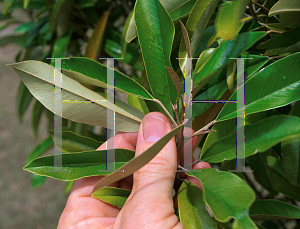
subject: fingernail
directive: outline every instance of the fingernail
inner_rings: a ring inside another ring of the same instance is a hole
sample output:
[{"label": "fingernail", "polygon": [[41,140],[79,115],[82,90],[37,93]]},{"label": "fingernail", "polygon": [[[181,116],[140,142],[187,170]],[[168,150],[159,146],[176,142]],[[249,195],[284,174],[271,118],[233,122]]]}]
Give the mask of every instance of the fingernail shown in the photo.
[{"label": "fingernail", "polygon": [[147,117],[143,119],[142,126],[143,134],[145,141],[150,142],[155,142],[157,141],[167,133],[167,123],[162,118],[154,116],[147,116]]}]

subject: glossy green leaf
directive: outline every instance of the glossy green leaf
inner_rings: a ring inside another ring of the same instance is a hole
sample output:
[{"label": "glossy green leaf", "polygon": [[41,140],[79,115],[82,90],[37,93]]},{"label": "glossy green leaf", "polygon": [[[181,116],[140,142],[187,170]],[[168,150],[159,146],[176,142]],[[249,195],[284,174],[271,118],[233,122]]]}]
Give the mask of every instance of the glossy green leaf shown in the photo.
[{"label": "glossy green leaf", "polygon": [[[176,0],[172,1],[166,0],[160,0],[161,3],[167,11],[168,12],[170,13],[174,11],[190,1],[192,0]],[[126,35],[126,42],[128,43],[132,41],[136,36],[137,38],[137,33],[135,20],[130,20],[130,21]],[[134,18],[134,13],[133,16]],[[176,13],[175,15],[177,15]]]},{"label": "glossy green leaf", "polygon": [[[194,98],[193,97],[192,112],[192,117],[194,118],[201,115],[207,110],[215,103],[217,99],[218,101],[227,90],[226,82],[225,80],[218,84],[217,84]],[[211,102],[203,102],[209,100]]]},{"label": "glossy green leaf", "polygon": [[[63,99],[62,106],[62,117],[77,122],[99,126],[106,127],[106,119],[108,102],[105,97],[105,95],[101,95],[90,90],[74,80],[61,73],[62,85],[62,95]],[[38,61],[26,61],[10,65],[16,72],[35,97],[50,111],[54,112],[54,106],[55,96],[53,92],[54,80],[54,67]],[[119,100],[115,99],[114,109],[115,111],[115,129],[120,131],[131,132],[137,131],[144,114],[137,109]]]},{"label": "glossy green leaf", "polygon": [[[55,167],[54,164],[54,155],[41,157],[34,160],[27,164],[23,169],[30,172],[40,175],[50,177],[57,179],[66,181],[70,181],[78,179],[85,177],[103,175],[107,175],[113,173],[106,169],[107,165],[106,157],[107,151],[105,150],[101,150],[97,151],[92,151],[69,153],[65,153],[61,154],[62,162],[61,168]],[[129,150],[125,149],[115,149],[115,169],[117,170],[123,165],[127,162],[134,157],[134,151]],[[102,172],[105,170],[110,172]]]},{"label": "glossy green leaf", "polygon": [[40,186],[43,185],[46,179],[46,177],[45,176],[41,176],[34,174],[32,174],[31,181],[31,188],[35,188]]},{"label": "glossy green leaf", "polygon": [[202,192],[197,186],[190,182],[184,181],[181,186],[178,192],[178,204],[180,220],[183,225],[185,229],[196,229],[217,228],[217,224],[215,219],[210,216],[205,207],[205,203],[202,196]]},{"label": "glossy green leaf", "polygon": [[201,17],[198,22],[194,32],[191,39],[192,40],[191,45],[192,55],[193,57],[196,52],[196,50],[198,45],[210,19],[219,1],[217,0],[211,0],[209,4],[206,7]]},{"label": "glossy green leaf", "polygon": [[105,202],[114,206],[119,207],[123,207],[123,206],[125,203],[131,192],[130,190],[112,187],[103,187],[92,194],[92,196]]},{"label": "glossy green leaf", "polygon": [[[91,138],[83,136],[80,135],[71,131],[65,130],[67,131],[62,131],[62,148],[59,147],[60,150],[64,152],[74,152],[91,151],[96,150],[102,143]],[[51,129],[50,132],[52,139],[54,139],[54,133]],[[56,147],[58,147],[57,144]]]},{"label": "glossy green leaf", "polygon": [[257,46],[257,48],[262,49],[272,49],[290,46],[300,41],[300,27],[297,27],[297,28],[290,30],[278,35],[275,37],[264,42]]},{"label": "glossy green leaf", "polygon": [[234,132],[236,131],[236,121],[235,119],[231,119],[223,122],[219,122],[215,123],[211,129],[216,131],[214,132],[210,132],[205,141],[202,148],[201,155],[203,155],[212,144],[220,139],[230,135]]},{"label": "glossy green leaf", "polygon": [[243,225],[243,227],[237,226],[233,226],[233,228],[256,228],[254,222],[250,219],[248,214],[248,210],[255,199],[255,195],[253,190],[239,177],[232,173],[221,171],[215,169],[211,168],[210,169],[194,170],[186,171],[187,175],[192,176],[198,179],[201,183],[203,188],[204,194],[204,199],[205,203],[209,206],[215,217],[218,221],[225,222],[229,221],[231,218],[235,218],[234,225]]},{"label": "glossy green leaf", "polygon": [[24,84],[23,82],[20,82],[17,94],[17,107],[18,115],[21,122],[25,113],[28,108],[31,101],[32,101],[33,97],[27,88]]},{"label": "glossy green leaf", "polygon": [[249,0],[239,0],[237,1],[231,1],[221,6],[221,7],[218,12],[216,19],[215,26],[216,24],[216,30],[219,37],[225,40],[230,40],[234,38],[238,33],[242,27],[243,24],[239,21],[241,20],[244,13],[249,2]]},{"label": "glossy green leaf", "polygon": [[265,220],[289,219],[299,219],[300,217],[300,208],[282,201],[270,199],[265,199],[263,200],[256,200],[252,205],[249,212],[251,218],[256,221]]},{"label": "glossy green leaf", "polygon": [[300,11],[300,2],[297,0],[281,0],[274,4],[273,7],[270,9],[269,13],[269,17],[273,16],[277,14],[283,14],[281,13],[291,12]]},{"label": "glossy green leaf", "polygon": [[228,64],[227,70],[227,74],[226,79],[228,88],[232,94],[233,90],[234,91],[235,82],[236,72],[236,62],[232,62]]},{"label": "glossy green leaf", "polygon": [[[268,118],[262,120],[252,125],[245,125],[245,157],[250,156],[258,152],[263,152],[267,150],[281,141],[299,133],[300,129],[300,118],[292,116],[281,115],[277,116],[272,116]],[[236,134],[235,132],[230,135],[226,137],[222,138],[215,142],[208,148],[202,154],[202,160],[211,163],[215,163],[220,162],[224,160],[230,160],[236,158]]]},{"label": "glossy green leaf", "polygon": [[51,149],[54,145],[53,141],[50,135],[49,137],[40,142],[32,151],[28,156],[26,162],[27,163],[31,161],[37,157],[41,155],[50,149]]},{"label": "glossy green leaf", "polygon": [[150,86],[154,97],[162,102],[171,115],[174,112],[170,103],[175,104],[175,101],[178,95],[174,84],[165,67],[171,67],[170,57],[175,30],[172,20],[166,10],[161,4],[159,0],[152,0],[150,5],[148,0],[137,0],[135,7],[135,19],[139,41],[147,75]]},{"label": "glossy green leaf", "polygon": [[121,57],[124,58],[126,53],[127,48],[127,44],[126,39],[127,33],[129,29],[129,27],[132,23],[134,20],[134,10],[132,10],[128,16],[125,22],[125,23],[122,34],[121,38],[121,42],[120,43],[122,48],[121,49]]},{"label": "glossy green leaf", "polygon": [[94,187],[93,192],[94,192],[101,188],[114,182],[122,179],[132,174],[136,171],[141,168],[153,159],[163,148],[179,131],[179,130],[183,128],[184,124],[181,124],[181,125],[175,128],[164,136],[150,147],[142,153],[139,156],[135,157],[119,169],[120,170],[124,172],[115,172],[105,177],[98,182]]},{"label": "glossy green leaf", "polygon": [[38,133],[38,129],[40,122],[41,117],[44,110],[45,109],[43,105],[37,100],[36,99],[35,104],[32,111],[32,120],[31,118],[32,127],[35,137],[37,137]]},{"label": "glossy green leaf", "polygon": [[52,58],[62,58],[66,57],[69,41],[70,41],[72,33],[72,30],[69,30],[65,35],[57,39],[54,44],[52,54]]},{"label": "glossy green leaf", "polygon": [[49,27],[51,35],[55,30],[59,19],[59,17],[60,14],[64,14],[65,9],[68,5],[69,4],[69,0],[57,0],[55,3],[51,12],[50,19],[50,23]]},{"label": "glossy green leaf", "polygon": [[93,60],[98,60],[100,52],[101,51],[104,37],[104,34],[106,26],[110,13],[109,11],[105,11],[99,20],[92,34],[87,43],[86,51],[85,52],[85,57],[89,58]]},{"label": "glossy green leaf", "polygon": [[[300,99],[300,79],[298,73],[298,65],[300,58],[300,53],[297,53],[277,61],[263,69],[249,79],[243,86],[245,86],[245,107],[241,108],[245,111],[245,115],[249,114],[259,112],[286,105]],[[236,104],[232,103],[227,103],[219,114],[216,120],[221,121],[236,117],[237,113]],[[237,91],[228,99],[231,100],[236,100]]]},{"label": "glossy green leaf", "polygon": [[245,78],[246,80],[250,78],[252,76],[266,64],[269,60],[269,58],[265,56],[261,56],[248,54],[249,55],[241,55],[241,58],[250,58],[248,59],[244,59],[245,69]]},{"label": "glossy green leaf", "polygon": [[[62,73],[71,78],[79,82],[96,86],[106,88],[107,86],[107,66],[104,65],[90,59],[78,57],[74,57],[69,60],[63,59],[61,63]],[[118,91],[128,93],[136,96],[140,98],[152,100],[153,98],[146,89],[145,89],[135,81],[129,77],[118,71],[114,70],[115,82],[115,90]],[[88,68],[85,66],[89,66]]]},{"label": "glossy green leaf", "polygon": [[206,60],[204,64],[202,63],[196,64],[195,72],[200,74],[196,75],[193,80],[195,85],[199,85],[199,90],[211,79],[216,72],[220,70],[233,60],[228,58],[237,58],[240,54],[248,49],[255,44],[258,40],[262,38],[265,34],[264,32],[251,32],[249,33],[245,33],[237,35],[235,39],[223,42],[216,50],[210,58]]},{"label": "glossy green leaf", "polygon": [[149,113],[148,107],[147,106],[144,100],[141,99],[135,96],[128,94],[127,97],[127,103],[132,106],[133,106],[141,111],[145,114]]},{"label": "glossy green leaf", "polygon": [[272,157],[268,157],[268,164],[270,168],[267,172],[268,172],[268,176],[271,182],[274,189],[275,190],[282,193],[283,194],[298,201],[300,201],[300,188],[292,185],[285,177],[280,175],[279,173],[284,173],[284,170],[281,163],[280,159],[279,159]]},{"label": "glossy green leaf", "polygon": [[[190,13],[187,21],[185,25],[186,29],[188,33],[189,39],[191,39],[193,35],[197,25],[200,19],[211,2],[216,2],[213,0],[197,0]],[[180,43],[179,52],[179,64],[182,71],[184,71],[185,63],[185,59],[187,56],[187,52],[185,42],[183,36]],[[196,44],[192,44],[195,46],[192,55],[193,57],[196,48]],[[206,20],[202,23],[207,23]]]},{"label": "glossy green leaf", "polygon": [[169,12],[170,15],[173,21],[176,20],[180,19],[188,15],[191,11],[193,7],[197,0],[189,0],[191,1],[187,1],[177,8]]}]

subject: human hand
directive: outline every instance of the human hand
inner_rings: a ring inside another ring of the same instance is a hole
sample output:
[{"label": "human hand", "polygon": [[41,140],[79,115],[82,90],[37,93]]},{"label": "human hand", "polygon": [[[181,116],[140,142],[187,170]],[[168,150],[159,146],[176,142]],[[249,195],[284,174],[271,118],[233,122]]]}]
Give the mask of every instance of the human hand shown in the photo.
[{"label": "human hand", "polygon": [[[90,177],[81,179],[76,181],[69,197],[65,208],[60,218],[57,229],[96,229],[108,228],[115,229],[120,228],[124,229],[128,228],[132,229],[137,228],[162,228],[166,229],[173,228],[179,229],[184,228],[174,213],[172,193],[175,176],[175,171],[177,168],[177,160],[175,138],[172,138],[156,157],[152,159],[149,163],[137,171],[132,175],[120,181],[112,183],[109,187],[116,187],[131,190],[131,193],[123,207],[121,209],[90,196],[94,186],[103,176]],[[159,139],[172,130],[171,122],[161,113],[157,112],[153,112],[146,115],[143,120],[138,133],[132,133],[118,132],[114,138],[114,148],[124,148],[135,151],[136,157],[152,145]],[[201,187],[200,182],[195,178],[187,176],[183,172],[180,176]],[[209,164],[205,162],[200,162],[192,166],[196,169],[210,168]],[[197,137],[193,137],[191,145],[195,148],[197,143]],[[102,150],[106,149],[106,142],[97,149]]]}]

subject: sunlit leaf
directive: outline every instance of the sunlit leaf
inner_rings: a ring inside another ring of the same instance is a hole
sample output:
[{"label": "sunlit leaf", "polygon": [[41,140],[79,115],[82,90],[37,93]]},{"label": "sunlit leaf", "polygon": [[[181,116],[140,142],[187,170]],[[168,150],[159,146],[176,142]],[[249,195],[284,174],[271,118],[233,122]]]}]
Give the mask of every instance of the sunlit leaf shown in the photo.
[{"label": "sunlit leaf", "polygon": [[141,111],[145,114],[149,113],[149,111],[147,106],[144,100],[130,94],[128,94],[127,97],[127,103],[130,105],[135,107]]}]

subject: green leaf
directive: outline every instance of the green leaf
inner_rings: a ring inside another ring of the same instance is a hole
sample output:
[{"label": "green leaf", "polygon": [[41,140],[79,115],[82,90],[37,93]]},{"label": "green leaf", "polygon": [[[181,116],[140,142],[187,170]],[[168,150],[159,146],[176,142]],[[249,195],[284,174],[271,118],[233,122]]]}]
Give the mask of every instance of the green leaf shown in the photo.
[{"label": "green leaf", "polygon": [[24,0],[23,4],[24,2],[24,9],[26,9],[27,8],[29,3],[30,3],[30,0]]},{"label": "green leaf", "polygon": [[64,189],[64,194],[69,194],[67,193],[71,192],[72,189],[75,183],[75,181],[69,181],[68,183],[67,181]]},{"label": "green leaf", "polygon": [[[62,73],[67,76],[79,82],[96,86],[106,88],[107,86],[107,66],[101,64],[97,62],[87,58],[77,57],[73,57],[69,60],[63,59],[61,63]],[[153,98],[148,91],[135,81],[129,77],[118,71],[114,70],[115,82],[115,90],[118,91],[131,94],[136,96],[140,98],[152,100]],[[89,66],[88,68],[85,66]]]},{"label": "green leaf", "polygon": [[90,7],[93,7],[96,3],[98,0],[77,0],[78,7],[82,9]]},{"label": "green leaf", "polygon": [[252,205],[249,212],[251,218],[256,221],[265,220],[289,219],[299,219],[300,217],[300,208],[295,206],[278,200],[266,199],[264,200],[256,200]]},{"label": "green leaf", "polygon": [[[244,110],[246,115],[272,109],[273,108],[284,106],[300,99],[300,82],[298,72],[298,65],[300,58],[300,53],[296,53],[280,60],[279,60],[263,69],[249,79],[243,86],[245,86],[245,107],[241,108]],[[235,103],[227,103],[223,108],[217,118],[217,122],[236,117],[237,113],[237,108]],[[228,99],[231,100],[236,100],[237,91]]]},{"label": "green leaf", "polygon": [[134,10],[132,10],[128,16],[125,22],[125,23],[122,34],[121,39],[121,43],[120,41],[121,47],[121,58],[124,58],[127,50],[127,38],[126,40],[127,33],[129,29],[129,26],[133,23],[134,19]]},{"label": "green leaf", "polygon": [[[171,1],[167,0],[160,0],[161,3],[167,11],[167,12],[171,13],[177,9],[178,9],[185,4],[191,1],[195,1],[193,0],[175,0]],[[128,43],[132,41],[137,35],[136,25],[134,20],[130,20],[130,22],[126,35],[126,42]],[[134,18],[134,13],[133,16]],[[187,10],[186,8],[185,10]]]},{"label": "green leaf", "polygon": [[55,41],[53,48],[52,54],[52,58],[61,58],[66,57],[67,53],[68,45],[71,38],[72,32],[72,30],[69,30],[66,34]]},{"label": "green leaf", "polygon": [[188,15],[191,11],[194,5],[197,0],[189,0],[191,1],[187,1],[177,8],[171,11],[169,11],[169,13],[173,21],[180,19]]},{"label": "green leaf", "polygon": [[41,176],[34,174],[32,174],[31,183],[31,188],[35,188],[40,186],[43,185],[46,179],[46,177],[45,176]]},{"label": "green leaf", "polygon": [[240,0],[238,1],[231,1],[221,6],[221,7],[218,12],[215,23],[216,27],[217,35],[221,38],[225,40],[230,40],[234,38],[239,32],[243,24],[239,21],[241,20],[244,13],[249,2],[249,0]]},{"label": "green leaf", "polygon": [[208,169],[196,170],[191,170],[187,172],[186,171],[187,175],[192,176],[198,179],[201,183],[203,188],[204,194],[204,199],[205,203],[209,206],[215,217],[218,221],[225,222],[229,221],[232,217],[236,219],[234,223],[239,225],[242,223],[243,227],[237,227],[233,226],[233,228],[256,228],[254,224],[250,219],[248,214],[248,210],[255,199],[255,195],[253,190],[240,178],[234,174],[227,172],[221,171],[211,168]]},{"label": "green leaf", "polygon": [[[102,175],[106,175],[112,172],[101,172],[104,170],[110,171],[106,169],[107,165],[106,157],[107,151],[105,150],[100,150],[98,151],[92,151],[69,153],[65,153],[61,154],[62,161],[61,170],[54,166],[54,155],[41,157],[34,160],[27,164],[23,169],[30,172],[40,175],[50,177],[57,179],[66,181],[70,181],[78,179],[85,177]],[[115,149],[115,169],[117,170],[123,165],[127,162],[134,157],[134,151],[129,150],[125,149]]]},{"label": "green leaf", "polygon": [[249,58],[251,59],[246,59],[244,60],[245,68],[245,78],[246,80],[253,76],[256,72],[262,68],[269,60],[269,58],[265,56],[261,56],[248,54],[249,55],[241,55],[241,58]]},{"label": "green leaf", "polygon": [[139,156],[135,157],[119,169],[120,170],[124,172],[115,172],[105,177],[98,182],[94,187],[93,192],[94,192],[101,188],[114,182],[122,179],[132,174],[136,171],[141,168],[153,159],[163,148],[179,131],[179,130],[183,128],[184,124],[181,124],[181,125],[175,128],[164,136],[150,147],[142,153]]},{"label": "green leaf", "polygon": [[69,0],[57,0],[55,3],[51,12],[50,19],[49,18],[50,23],[49,27],[51,35],[55,30],[59,19],[59,15],[64,13],[65,8],[68,6],[69,2]]},{"label": "green leaf", "polygon": [[[267,150],[281,141],[299,133],[300,129],[300,118],[292,116],[282,115],[277,116],[272,116],[268,118],[262,120],[252,125],[245,125],[245,158],[254,154],[258,152],[263,152]],[[237,149],[236,144],[236,134],[235,132],[230,135],[226,137],[222,138],[215,142],[208,148],[202,154],[202,160],[211,163],[215,163],[220,162],[224,160],[230,160],[235,158]]]},{"label": "green leaf", "polygon": [[[284,194],[285,195],[298,201],[300,201],[300,188],[292,185],[285,177],[280,175],[280,173],[284,173],[284,170],[279,159],[271,157],[268,157],[268,162],[270,169],[267,170],[268,174],[268,176],[271,182],[274,189],[275,190]],[[277,167],[275,170],[275,166]],[[278,171],[279,169],[279,173],[277,171]]]},{"label": "green leaf", "polygon": [[31,101],[32,101],[33,97],[27,88],[24,84],[23,82],[20,82],[17,94],[17,107],[18,115],[21,122],[25,113],[28,108]]},{"label": "green leaf", "polygon": [[[175,30],[172,20],[166,10],[161,4],[159,0],[152,0],[150,5],[148,0],[137,0],[135,7],[135,19],[139,41],[150,87],[155,98],[161,101],[171,115],[174,112],[170,103],[175,104],[175,101],[178,95],[174,84],[165,67],[171,67],[170,57]],[[162,108],[160,108],[163,113],[165,113]]]},{"label": "green leaf", "polygon": [[[61,148],[56,145],[59,149],[60,150],[64,152],[74,152],[91,151],[96,150],[102,143],[103,142],[99,142],[93,139],[88,137],[82,136],[71,131],[69,131],[65,130],[67,131],[62,131],[62,148]],[[50,130],[50,133],[53,140],[54,138],[54,134],[53,130]]]},{"label": "green leaf", "polygon": [[291,12],[300,11],[300,2],[297,0],[281,0],[274,4],[273,7],[270,9],[269,13],[269,17],[273,16],[277,14],[283,14],[281,13]]},{"label": "green leaf", "polygon": [[[106,119],[108,102],[105,97],[86,88],[79,83],[61,73],[62,85],[62,95],[63,99],[62,108],[62,117],[76,122],[105,127],[107,124]],[[54,80],[54,67],[38,61],[26,61],[10,65],[16,72],[35,97],[50,111],[54,112],[54,106],[55,96],[53,92]],[[137,109],[119,100],[115,99],[115,104],[109,104],[112,108],[114,105],[115,115],[115,129],[120,131],[131,132],[137,131],[144,114]]]},{"label": "green leaf", "polygon": [[49,137],[40,142],[32,151],[27,158],[26,163],[26,164],[28,163],[37,157],[41,155],[46,152],[54,146],[53,140],[52,139],[50,135]]},{"label": "green leaf", "polygon": [[215,219],[210,216],[205,207],[205,203],[202,196],[202,192],[197,186],[190,182],[184,181],[180,187],[178,194],[178,204],[180,219],[185,229],[196,229],[217,228],[217,224]]},{"label": "green leaf", "polygon": [[[206,9],[210,4],[212,2],[214,3],[211,5],[214,5],[215,0],[197,0],[190,13],[187,21],[185,26],[189,36],[189,39],[191,39],[198,23],[204,13]],[[187,57],[187,53],[186,46],[184,40],[183,36],[180,43],[179,52],[179,64],[182,72],[185,66],[185,58]],[[194,52],[196,51],[194,46],[198,45],[195,43],[193,47],[194,49],[192,53],[192,57],[195,53]],[[206,20],[202,22],[204,23],[208,23],[206,21],[210,19],[205,18]],[[201,32],[200,29],[198,32],[202,33]],[[205,24],[204,26],[205,29]]]},{"label": "green leaf", "polygon": [[123,206],[125,203],[131,192],[130,190],[112,187],[103,187],[92,194],[92,196],[105,202],[114,206],[119,207],[123,207]]},{"label": "green leaf", "polygon": [[[192,110],[192,114],[193,118],[194,118],[201,115],[207,110],[214,104],[214,101],[219,100],[222,96],[227,90],[226,83],[226,81],[225,80],[218,84],[217,84],[194,98],[193,99]],[[202,102],[208,100],[212,101],[210,102]],[[196,102],[198,101],[203,101],[201,102]]]},{"label": "green leaf", "polygon": [[11,7],[15,0],[4,0],[3,9],[3,14],[6,16],[8,13]]},{"label": "green leaf", "polygon": [[209,82],[213,75],[224,67],[229,63],[234,60],[228,58],[237,58],[240,54],[248,49],[256,43],[260,39],[267,34],[264,32],[250,32],[237,35],[234,40],[225,41],[214,51],[213,55],[205,61],[205,63],[198,64],[199,60],[196,65],[195,73],[200,73],[195,76],[193,80],[195,85],[199,85],[199,90],[208,82]]},{"label": "green leaf", "polygon": [[37,100],[36,99],[35,104],[32,111],[32,120],[31,118],[32,127],[35,137],[37,137],[39,124],[40,122],[41,117],[44,110],[45,109],[43,105]]},{"label": "green leaf", "polygon": [[300,41],[300,27],[296,27],[298,28],[293,29],[278,35],[275,37],[264,42],[257,46],[258,49],[272,49],[290,46]]},{"label": "green leaf", "polygon": [[228,64],[227,70],[227,74],[226,78],[228,89],[229,89],[231,93],[233,93],[235,84],[236,70],[236,62],[232,62]]},{"label": "green leaf", "polygon": [[101,51],[103,42],[104,34],[107,23],[110,13],[109,11],[105,11],[99,20],[92,34],[87,43],[86,51],[84,56],[93,60],[98,60],[100,52]]},{"label": "green leaf", "polygon": [[200,41],[206,27],[219,1],[217,0],[211,0],[210,2],[205,9],[205,10],[202,15],[198,22],[194,32],[191,39],[192,40],[191,44],[192,56],[193,57],[196,52],[197,47]]},{"label": "green leaf", "polygon": [[147,106],[144,100],[141,99],[135,96],[128,94],[127,97],[127,103],[132,106],[133,106],[141,111],[145,114],[149,113],[148,107]]}]

